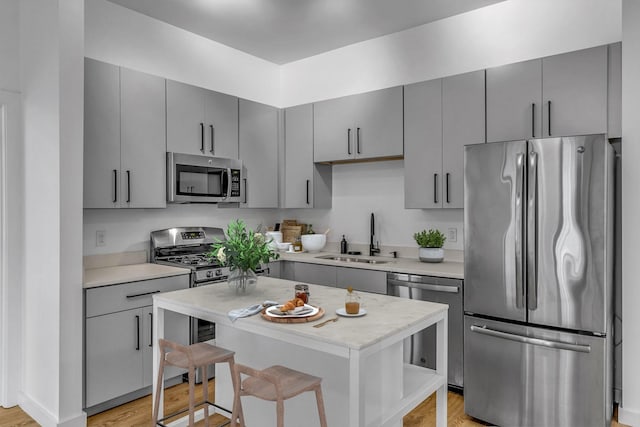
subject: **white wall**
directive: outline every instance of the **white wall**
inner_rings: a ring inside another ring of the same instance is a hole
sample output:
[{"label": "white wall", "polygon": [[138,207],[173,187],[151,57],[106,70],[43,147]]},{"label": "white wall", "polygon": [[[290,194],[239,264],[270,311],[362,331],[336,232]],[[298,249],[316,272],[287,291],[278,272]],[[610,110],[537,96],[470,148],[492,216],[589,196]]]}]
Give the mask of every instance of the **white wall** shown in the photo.
[{"label": "white wall", "polygon": [[333,190],[332,209],[328,210],[294,209],[282,211],[281,216],[298,218],[304,222],[313,224],[315,232],[323,232],[327,228],[331,228],[328,241],[339,242],[344,234],[349,243],[369,244],[370,222],[371,213],[375,214],[376,236],[382,246],[417,246],[412,234],[423,229],[437,228],[446,234],[449,227],[457,228],[457,242],[445,241],[445,249],[463,250],[463,237],[462,233],[463,213],[461,209],[426,210],[422,209],[404,209],[404,185],[403,160],[366,163],[333,166]]},{"label": "white wall", "polygon": [[640,266],[638,262],[640,234],[640,222],[637,217],[640,210],[640,197],[636,183],[640,182],[640,171],[636,164],[640,156],[640,123],[637,118],[640,113],[640,25],[640,3],[636,0],[623,0],[622,37],[622,133],[623,146],[622,167],[622,222],[623,226],[622,239],[622,276],[623,346],[622,406],[619,410],[619,422],[640,427],[640,341],[638,326],[640,322],[640,312],[637,307],[640,300]]},{"label": "white wall", "polygon": [[135,12],[104,0],[86,0],[86,25],[85,56],[149,73],[272,105],[280,105],[280,69],[277,65]]},{"label": "white wall", "polygon": [[84,0],[21,0],[20,5],[20,39],[23,103],[25,168],[23,172],[25,213],[25,264],[24,303],[22,307],[23,333],[23,378],[20,405],[43,426],[85,426],[85,416],[82,410],[82,281],[81,234],[82,220],[81,197],[83,100],[83,54]]},{"label": "white wall", "polygon": [[290,106],[388,87],[432,79],[534,58],[620,41],[621,0],[509,0],[460,15],[387,36],[359,43],[282,66],[283,89],[282,106]]},{"label": "white wall", "polygon": [[[255,228],[262,224],[264,226],[272,226],[279,220],[277,209],[253,209],[219,208],[215,205],[197,204],[171,205],[164,209],[84,209],[84,254],[89,255],[144,250],[149,251],[149,233],[154,230],[183,226],[205,226],[226,228],[229,222],[237,218],[242,218],[250,228]],[[98,230],[105,231],[105,246],[96,247],[96,234]]]}]

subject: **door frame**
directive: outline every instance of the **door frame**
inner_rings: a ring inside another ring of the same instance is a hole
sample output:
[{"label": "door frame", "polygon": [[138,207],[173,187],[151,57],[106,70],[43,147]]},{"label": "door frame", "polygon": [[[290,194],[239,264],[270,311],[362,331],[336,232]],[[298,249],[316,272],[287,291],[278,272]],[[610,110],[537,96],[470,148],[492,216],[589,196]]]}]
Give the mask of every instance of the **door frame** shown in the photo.
[{"label": "door frame", "polygon": [[[19,93],[0,90],[0,406],[9,407],[17,405],[19,391],[21,387],[21,365],[22,343],[21,339],[22,287],[22,267],[23,263],[22,244],[22,212],[23,196],[21,188],[23,165],[20,116],[21,100]],[[12,251],[7,250],[11,247]]]}]

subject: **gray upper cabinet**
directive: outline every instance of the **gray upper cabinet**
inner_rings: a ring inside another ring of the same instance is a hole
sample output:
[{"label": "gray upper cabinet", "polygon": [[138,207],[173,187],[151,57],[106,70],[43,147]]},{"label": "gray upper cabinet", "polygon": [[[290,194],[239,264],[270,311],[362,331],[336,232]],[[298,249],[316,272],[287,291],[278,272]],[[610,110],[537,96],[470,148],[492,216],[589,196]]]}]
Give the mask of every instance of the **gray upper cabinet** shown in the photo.
[{"label": "gray upper cabinet", "polygon": [[166,84],[167,102],[167,150],[177,152],[198,155],[205,155],[232,158],[238,158],[238,98],[179,82],[167,80]]},{"label": "gray upper cabinet", "polygon": [[620,42],[609,45],[608,68],[608,138],[622,138],[622,133],[621,125],[622,117],[621,110],[622,98],[622,47]]},{"label": "gray upper cabinet", "polygon": [[442,162],[443,166],[442,187],[442,208],[463,208],[464,202],[463,198],[464,150],[465,145],[482,143],[486,142],[485,131],[485,74],[484,70],[444,78],[442,83],[443,141]]},{"label": "gray upper cabinet", "polygon": [[313,104],[309,104],[289,108],[285,110],[285,140],[284,195],[283,208],[331,208],[332,175],[330,165],[314,164],[313,159]]},{"label": "gray upper cabinet", "polygon": [[165,181],[165,82],[162,78],[93,60],[85,59],[85,119],[84,142],[84,208],[157,208],[166,206]]},{"label": "gray upper cabinet", "polygon": [[463,146],[469,144],[484,143],[485,137],[484,70],[406,86],[405,91],[405,171],[405,208],[463,208]]},{"label": "gray upper cabinet", "polygon": [[543,103],[543,136],[556,136],[607,133],[607,70],[608,62],[607,45],[594,48],[577,51],[545,58],[542,61],[543,79],[542,83]]},{"label": "gray upper cabinet", "polygon": [[442,78],[406,86],[404,91],[405,149],[404,167],[405,175],[404,185],[405,197],[405,208],[437,208],[442,206],[441,194],[437,178],[442,172]]},{"label": "gray upper cabinet", "polygon": [[244,166],[244,181],[242,187],[244,201],[240,206],[251,208],[277,208],[279,203],[278,194],[278,108],[246,100],[240,98],[239,103],[239,154]]},{"label": "gray upper cabinet", "polygon": [[[608,99],[607,95],[608,77],[607,68],[617,65],[609,58],[607,46],[597,47],[539,59],[492,68],[486,71],[487,131],[487,141],[492,142],[556,136],[577,135],[607,132],[607,115]],[[615,49],[611,54],[615,56]]]},{"label": "gray upper cabinet", "polygon": [[85,208],[116,208],[120,206],[119,184],[120,180],[120,82],[119,67],[90,59],[85,59],[84,101],[84,189],[83,202]]},{"label": "gray upper cabinet", "polygon": [[131,208],[166,208],[166,184],[165,97],[165,79],[128,69],[121,68],[121,183],[122,205]]},{"label": "gray upper cabinet", "polygon": [[487,141],[492,142],[517,140],[540,137],[542,133],[542,63],[540,59],[528,61],[487,69],[486,74]]},{"label": "gray upper cabinet", "polygon": [[403,87],[396,87],[319,102],[314,104],[314,162],[333,162],[348,161],[390,157],[399,157],[403,155],[403,135],[402,130],[403,116],[402,107]]}]

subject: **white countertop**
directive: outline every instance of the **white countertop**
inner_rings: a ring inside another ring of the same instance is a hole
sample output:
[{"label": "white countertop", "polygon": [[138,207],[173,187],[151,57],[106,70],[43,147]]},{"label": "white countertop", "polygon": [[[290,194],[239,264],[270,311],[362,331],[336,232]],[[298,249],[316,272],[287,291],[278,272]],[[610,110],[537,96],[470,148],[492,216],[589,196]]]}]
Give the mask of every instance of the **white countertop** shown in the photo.
[{"label": "white countertop", "polygon": [[[344,307],[346,290],[326,286],[309,284],[310,304],[322,307],[325,311],[325,315],[316,321],[304,323],[277,323],[263,319],[260,314],[236,320],[234,327],[255,332],[262,331],[264,335],[275,338],[290,334],[291,340],[318,341],[331,347],[362,350],[391,337],[400,335],[407,336],[425,327],[425,322],[440,316],[448,310],[448,305],[364,292],[359,292],[362,304],[367,314],[361,317],[340,317],[338,321],[315,329],[313,325],[336,316],[336,309]],[[247,295],[239,295],[224,283],[214,284],[154,295],[154,304],[160,303],[164,307],[226,325],[232,324],[227,315],[230,310],[245,307],[268,300],[284,302],[294,297],[294,285],[298,282],[266,277],[259,277],[256,289]]]},{"label": "white countertop", "polygon": [[[464,262],[450,261],[446,259],[440,263],[427,263],[421,262],[416,258],[397,258],[377,256],[373,257],[362,255],[351,255],[328,252],[308,253],[295,253],[279,252],[280,256],[280,260],[319,264],[346,267],[391,272],[424,275],[460,279],[464,279]],[[326,255],[372,259],[378,261],[387,261],[384,263],[376,264],[372,264],[357,262],[338,261],[318,258]]]},{"label": "white countertop", "polygon": [[85,289],[102,286],[153,279],[181,275],[190,274],[190,270],[185,268],[175,267],[151,263],[142,263],[138,264],[121,265],[84,269],[83,288]]}]

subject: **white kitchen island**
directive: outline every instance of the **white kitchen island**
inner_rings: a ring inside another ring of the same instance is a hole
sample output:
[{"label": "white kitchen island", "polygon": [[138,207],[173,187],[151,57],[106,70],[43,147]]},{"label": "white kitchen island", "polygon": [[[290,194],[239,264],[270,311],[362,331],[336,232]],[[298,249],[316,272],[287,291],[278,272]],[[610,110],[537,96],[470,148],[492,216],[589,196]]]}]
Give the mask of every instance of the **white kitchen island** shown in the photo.
[{"label": "white kitchen island", "polygon": [[[286,324],[267,321],[260,314],[231,322],[227,315],[230,310],[245,307],[268,300],[283,302],[293,297],[296,282],[260,276],[257,287],[250,295],[238,295],[223,283],[154,295],[153,310],[154,337],[159,338],[164,335],[164,312],[168,310],[211,321],[216,323],[216,345],[236,351],[236,361],[259,369],[278,364],[324,378],[322,385],[329,427],[402,426],[402,417],[436,391],[437,426],[446,427],[447,411],[447,305],[361,292],[363,306],[367,314],[361,317],[342,318],[320,328],[312,326],[335,316],[336,309],[343,307],[346,290],[310,284],[310,303],[327,311],[323,318],[307,323]],[[433,324],[437,324],[437,369],[432,370],[403,363],[403,339]],[[285,426],[319,426],[314,393],[306,393],[285,402]],[[275,426],[275,404],[246,396],[243,401],[247,425]],[[224,364],[216,367],[216,403],[231,409],[233,395],[228,366]],[[154,394],[159,362],[158,350],[154,347]]]}]

